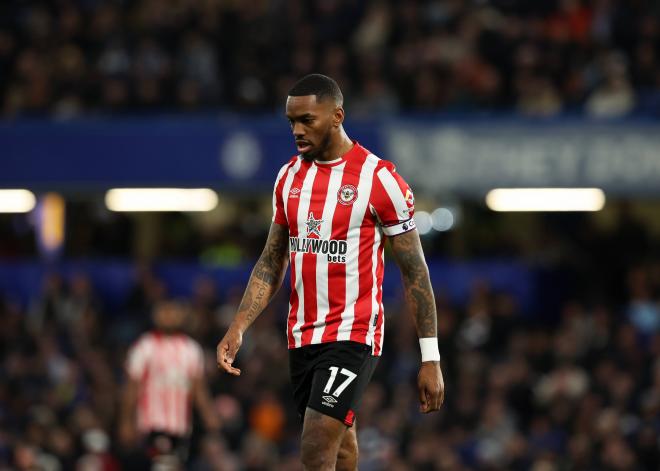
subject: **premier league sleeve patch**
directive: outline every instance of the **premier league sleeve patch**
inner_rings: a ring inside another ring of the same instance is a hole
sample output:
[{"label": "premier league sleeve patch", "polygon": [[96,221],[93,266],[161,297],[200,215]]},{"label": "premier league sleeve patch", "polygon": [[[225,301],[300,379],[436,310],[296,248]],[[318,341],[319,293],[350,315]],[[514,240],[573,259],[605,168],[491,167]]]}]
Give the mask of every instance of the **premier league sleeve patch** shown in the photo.
[{"label": "premier league sleeve patch", "polygon": [[405,233],[411,231],[416,228],[415,220],[412,218],[408,220],[400,223],[399,223],[388,226],[382,226],[383,233],[388,236],[394,236]]}]

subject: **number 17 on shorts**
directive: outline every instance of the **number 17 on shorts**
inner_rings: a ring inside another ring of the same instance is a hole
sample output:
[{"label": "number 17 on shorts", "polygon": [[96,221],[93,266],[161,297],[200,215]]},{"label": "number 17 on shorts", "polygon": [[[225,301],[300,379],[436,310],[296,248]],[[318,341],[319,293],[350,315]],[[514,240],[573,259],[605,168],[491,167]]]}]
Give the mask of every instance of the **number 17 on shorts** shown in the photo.
[{"label": "number 17 on shorts", "polygon": [[353,425],[355,414],[359,407],[361,397],[370,380],[378,360],[377,356],[372,355],[372,346],[350,341],[321,343],[290,350],[290,369],[294,398],[300,417],[304,418],[306,409],[310,408],[341,421],[349,427]]},{"label": "number 17 on shorts", "polygon": [[[358,375],[345,368],[341,368],[334,366],[329,367],[330,375],[323,391],[324,395],[322,398],[322,405],[333,408],[338,401],[337,399],[355,379]],[[345,379],[333,391],[332,389],[337,379],[338,371]]]}]

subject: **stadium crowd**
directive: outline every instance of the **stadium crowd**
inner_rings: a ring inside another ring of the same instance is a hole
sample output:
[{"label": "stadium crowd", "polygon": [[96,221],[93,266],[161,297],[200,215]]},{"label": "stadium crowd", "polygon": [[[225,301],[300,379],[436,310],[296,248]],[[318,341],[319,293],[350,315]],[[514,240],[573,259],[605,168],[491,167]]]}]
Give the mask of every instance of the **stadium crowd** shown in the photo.
[{"label": "stadium crowd", "polygon": [[[650,0],[314,0],[3,0],[0,4],[0,118],[49,117],[64,119],[99,115],[202,111],[278,112],[289,85],[303,74],[316,70],[335,77],[344,90],[349,114],[362,117],[399,112],[502,110],[540,117],[575,111],[603,117],[660,110],[660,3]],[[447,389],[445,406],[438,415],[423,416],[418,412],[415,382],[419,358],[414,328],[401,299],[386,305],[385,351],[358,415],[362,471],[646,471],[660,469],[660,263],[649,233],[623,209],[618,228],[605,235],[583,218],[540,219],[538,229],[527,238],[515,238],[492,217],[472,208],[456,231],[424,237],[427,254],[474,258],[494,256],[560,271],[564,293],[554,284],[536,303],[560,300],[525,313],[512,296],[477,280],[465,305],[453,305],[438,285],[439,336]],[[54,271],[43,280],[42,290],[26,303],[0,290],[0,471],[108,471],[137,469],[118,439],[117,421],[127,347],[149,327],[153,304],[168,297],[168,285],[148,270],[141,271],[126,299],[105,299],[84,271],[67,278]],[[189,333],[205,347],[207,377],[222,424],[220,433],[206,433],[197,419],[188,469],[195,471],[299,471],[299,422],[291,398],[284,328],[287,292],[285,288],[247,334],[237,362],[244,372],[238,380],[217,372],[214,349],[237,308],[244,285],[221,285],[202,277],[189,300]],[[230,265],[255,257],[265,236],[248,211],[229,228],[207,237],[180,215],[168,216],[155,257],[174,256]],[[94,212],[79,202],[71,207],[64,257],[134,257],[135,224],[127,217]],[[0,257],[10,259],[38,255],[27,216],[0,220]]]},{"label": "stadium crowd", "polygon": [[51,116],[66,118],[93,113],[229,110],[268,112],[279,110],[287,89],[296,78],[315,70],[335,77],[348,97],[347,106],[353,115],[368,116],[397,111],[431,112],[483,109],[514,110],[530,116],[549,116],[562,112],[583,111],[596,116],[621,116],[637,109],[657,111],[660,76],[660,7],[653,0],[368,0],[248,0],[133,0],[5,0],[0,3],[0,111],[2,116]]},{"label": "stadium crowd", "polygon": [[[439,337],[447,387],[446,402],[440,414],[425,416],[419,414],[415,384],[419,355],[413,324],[399,303],[387,304],[386,350],[365,396],[357,423],[361,445],[360,469],[366,471],[482,470],[583,471],[648,471],[660,469],[660,265],[642,264],[627,270],[624,301],[620,307],[575,298],[565,302],[551,322],[520,312],[513,297],[476,280],[466,306],[452,306],[438,285]],[[150,272],[144,270],[120,308],[111,309],[96,295],[94,286],[84,272],[65,279],[56,272],[45,278],[42,291],[26,307],[12,301],[11,293],[3,293],[0,315],[0,470],[105,470],[133,469],[117,439],[117,414],[126,348],[147,327],[152,304],[167,296],[167,286]],[[202,277],[189,300],[190,316],[188,332],[205,346],[208,379],[222,426],[219,434],[206,434],[198,419],[194,432],[190,471],[298,470],[299,422],[290,396],[284,328],[287,290],[282,290],[270,308],[260,317],[246,337],[238,360],[244,374],[239,379],[220,374],[215,367],[215,345],[234,314],[243,286],[220,286]]]}]

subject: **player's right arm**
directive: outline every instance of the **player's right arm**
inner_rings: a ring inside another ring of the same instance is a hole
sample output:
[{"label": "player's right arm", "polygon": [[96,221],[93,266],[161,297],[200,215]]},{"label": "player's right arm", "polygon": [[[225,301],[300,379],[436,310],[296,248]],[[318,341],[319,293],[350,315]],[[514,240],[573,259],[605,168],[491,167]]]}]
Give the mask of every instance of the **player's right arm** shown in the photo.
[{"label": "player's right arm", "polygon": [[122,393],[119,414],[119,421],[118,428],[119,440],[122,445],[128,448],[132,447],[137,442],[137,410],[138,398],[140,387],[140,378],[143,378],[145,372],[147,367],[147,358],[150,350],[149,343],[146,336],[141,336],[131,347],[128,352],[125,365],[126,373],[126,381]]},{"label": "player's right arm", "polygon": [[288,240],[289,234],[287,226],[274,222],[271,226],[265,247],[254,268],[236,315],[223,339],[217,345],[217,362],[219,368],[233,375],[240,376],[240,370],[232,366],[235,356],[241,345],[243,334],[252,323],[262,312],[282,284],[288,264]]},{"label": "player's right arm", "polygon": [[132,447],[137,441],[136,409],[139,386],[139,382],[133,378],[128,378],[122,392],[120,408],[118,431],[120,444],[128,448]]}]

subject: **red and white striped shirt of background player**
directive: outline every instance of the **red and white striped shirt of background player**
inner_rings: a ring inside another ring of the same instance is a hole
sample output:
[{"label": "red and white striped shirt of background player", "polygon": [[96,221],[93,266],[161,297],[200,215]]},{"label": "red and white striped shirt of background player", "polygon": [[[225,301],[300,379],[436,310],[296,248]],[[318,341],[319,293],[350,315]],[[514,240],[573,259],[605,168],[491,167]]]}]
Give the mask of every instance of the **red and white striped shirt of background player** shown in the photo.
[{"label": "red and white striped shirt of background player", "polygon": [[191,392],[193,381],[202,377],[204,373],[204,361],[202,348],[196,341],[184,334],[166,335],[155,331],[143,334],[131,347],[127,357],[126,367],[129,377],[138,382],[137,419],[137,427],[140,432],[147,433],[154,431],[180,436],[187,436],[191,430],[191,411],[192,407]]},{"label": "red and white striped shirt of background player", "polygon": [[289,349],[312,344],[351,340],[372,346],[372,353],[380,356],[383,343],[384,321],[382,298],[382,284],[384,269],[383,249],[384,235],[395,236],[414,229],[414,198],[410,188],[390,162],[380,159],[356,142],[353,148],[341,158],[328,162],[309,162],[299,156],[294,157],[282,167],[277,177],[273,196],[274,222],[288,227],[291,271],[291,291],[287,333]]}]

